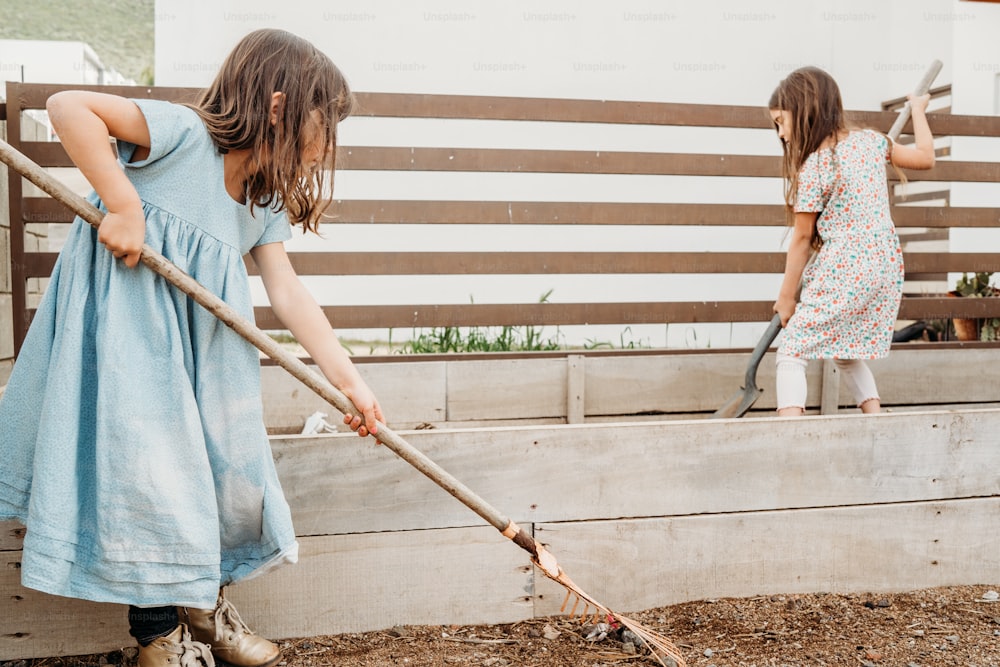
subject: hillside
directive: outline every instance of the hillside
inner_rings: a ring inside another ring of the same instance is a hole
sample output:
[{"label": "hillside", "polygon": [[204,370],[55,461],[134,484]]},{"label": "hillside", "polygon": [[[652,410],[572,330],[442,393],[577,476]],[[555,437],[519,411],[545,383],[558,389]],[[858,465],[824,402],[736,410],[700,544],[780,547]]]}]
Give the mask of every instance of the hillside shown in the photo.
[{"label": "hillside", "polygon": [[50,0],[0,0],[0,39],[27,39],[81,41],[90,45],[105,65],[140,83],[151,83],[154,58],[154,0]]}]

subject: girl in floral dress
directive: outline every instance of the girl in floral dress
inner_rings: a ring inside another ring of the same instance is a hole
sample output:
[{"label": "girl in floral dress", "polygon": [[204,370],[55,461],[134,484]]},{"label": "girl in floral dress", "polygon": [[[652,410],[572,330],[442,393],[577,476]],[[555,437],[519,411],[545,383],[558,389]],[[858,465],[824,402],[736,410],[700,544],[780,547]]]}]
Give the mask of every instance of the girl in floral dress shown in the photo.
[{"label": "girl in floral dress", "polygon": [[779,416],[801,416],[806,404],[806,367],[808,359],[833,359],[863,413],[878,413],[882,406],[873,375],[863,360],[882,358],[888,355],[901,297],[904,272],[900,245],[891,216],[886,178],[886,161],[902,169],[930,169],[935,161],[933,139],[925,114],[930,95],[909,98],[916,146],[900,146],[879,132],[847,128],[839,88],[831,76],[819,68],[805,67],[794,71],[779,84],[769,100],[769,112],[782,145],[786,208],[792,221],[783,282],[773,309],[780,316],[784,332],[777,353],[777,405]]}]

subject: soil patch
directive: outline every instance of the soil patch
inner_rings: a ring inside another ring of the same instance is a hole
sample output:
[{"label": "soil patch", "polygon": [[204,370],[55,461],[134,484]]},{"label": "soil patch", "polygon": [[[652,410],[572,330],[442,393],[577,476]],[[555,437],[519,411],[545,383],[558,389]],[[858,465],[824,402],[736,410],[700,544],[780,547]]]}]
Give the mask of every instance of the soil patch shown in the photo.
[{"label": "soil patch", "polygon": [[[627,614],[672,639],[680,647],[690,667],[793,667],[806,666],[871,667],[1000,667],[1000,603],[996,599],[1000,584],[936,588],[896,594],[803,594],[703,600]],[[565,617],[552,617],[501,625],[475,626],[406,626],[375,632],[312,637],[281,641],[284,667],[383,667],[387,666],[550,667],[613,667],[659,665],[644,648],[636,646],[617,628],[596,628]],[[86,667],[111,664],[134,665],[134,647],[101,655],[0,662],[0,667]]]}]

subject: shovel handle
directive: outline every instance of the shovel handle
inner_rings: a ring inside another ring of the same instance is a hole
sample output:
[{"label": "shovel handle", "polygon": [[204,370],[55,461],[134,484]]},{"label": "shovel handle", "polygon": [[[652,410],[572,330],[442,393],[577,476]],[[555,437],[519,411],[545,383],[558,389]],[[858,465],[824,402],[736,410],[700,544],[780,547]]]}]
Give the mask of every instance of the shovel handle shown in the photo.
[{"label": "shovel handle", "polygon": [[762,359],[782,328],[780,315],[775,314],[753,350],[745,375],[744,388],[756,388],[756,375],[758,367]]},{"label": "shovel handle", "polygon": [[[930,65],[914,90],[913,95],[918,96],[926,94],[929,90],[934,80],[943,67],[943,63],[939,60],[935,59]],[[897,140],[903,128],[910,118],[911,112],[909,102],[906,102],[901,109],[895,121],[889,130],[888,135],[893,141]]]}]

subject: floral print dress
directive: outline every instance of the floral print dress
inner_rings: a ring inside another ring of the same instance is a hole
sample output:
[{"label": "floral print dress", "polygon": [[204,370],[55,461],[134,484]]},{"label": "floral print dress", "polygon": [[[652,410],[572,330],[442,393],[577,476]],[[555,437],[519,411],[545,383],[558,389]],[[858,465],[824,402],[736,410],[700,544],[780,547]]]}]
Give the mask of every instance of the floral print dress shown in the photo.
[{"label": "floral print dress", "polygon": [[800,300],[784,331],[778,352],[802,358],[874,359],[888,356],[902,294],[904,271],[901,247],[890,213],[885,167],[891,150],[888,138],[873,130],[853,131],[832,148],[818,150],[808,157],[800,171],[795,208],[795,212],[818,212],[817,231],[823,242],[822,248],[804,270]]}]

